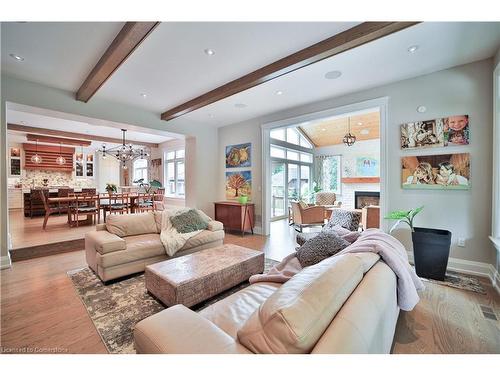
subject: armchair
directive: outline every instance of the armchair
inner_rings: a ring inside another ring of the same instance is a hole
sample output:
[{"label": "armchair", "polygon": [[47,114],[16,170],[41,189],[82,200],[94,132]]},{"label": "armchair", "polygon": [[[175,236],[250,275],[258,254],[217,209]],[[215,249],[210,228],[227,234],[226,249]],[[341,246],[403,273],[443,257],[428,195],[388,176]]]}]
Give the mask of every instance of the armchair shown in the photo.
[{"label": "armchair", "polygon": [[323,206],[309,206],[305,204],[301,204],[300,202],[291,202],[292,210],[293,224],[295,227],[295,229],[301,232],[304,226],[324,225],[325,209]]},{"label": "armchair", "polygon": [[341,202],[336,200],[336,195],[334,192],[330,192],[326,191],[328,192],[319,192],[315,194],[316,205],[323,206],[326,208],[340,207],[341,206]]}]

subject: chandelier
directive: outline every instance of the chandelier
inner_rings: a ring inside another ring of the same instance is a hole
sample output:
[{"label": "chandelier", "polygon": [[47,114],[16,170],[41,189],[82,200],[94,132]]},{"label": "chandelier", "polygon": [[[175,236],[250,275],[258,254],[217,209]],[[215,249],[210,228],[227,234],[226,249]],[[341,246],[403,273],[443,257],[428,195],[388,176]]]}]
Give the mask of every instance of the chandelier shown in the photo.
[{"label": "chandelier", "polygon": [[355,143],[356,139],[356,138],[352,133],[351,135],[350,117],[348,117],[348,132],[343,138],[343,143],[347,145],[347,146],[351,146]]},{"label": "chandelier", "polygon": [[66,159],[62,156],[62,145],[60,141],[60,151],[59,155],[56,159],[56,163],[59,165],[64,165],[66,163]]},{"label": "chandelier", "polygon": [[123,169],[127,169],[126,161],[132,161],[136,159],[141,159],[148,158],[149,154],[143,148],[139,148],[135,147],[131,144],[126,145],[125,134],[127,129],[121,129],[122,133],[122,145],[110,148],[106,148],[106,144],[103,144],[101,150],[97,151],[102,154],[102,158],[106,158],[107,155],[114,157],[119,160],[121,164]]}]

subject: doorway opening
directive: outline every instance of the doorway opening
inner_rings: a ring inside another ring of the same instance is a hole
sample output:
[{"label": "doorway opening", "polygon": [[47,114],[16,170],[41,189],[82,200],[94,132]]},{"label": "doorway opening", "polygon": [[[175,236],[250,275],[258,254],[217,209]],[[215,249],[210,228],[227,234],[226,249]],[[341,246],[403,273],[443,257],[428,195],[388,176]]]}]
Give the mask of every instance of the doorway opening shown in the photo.
[{"label": "doorway opening", "polygon": [[[324,220],[328,219],[334,209],[356,210],[361,212],[365,206],[376,207],[376,224],[369,224],[384,227],[381,218],[385,212],[384,189],[387,183],[385,164],[386,156],[384,135],[386,127],[387,98],[381,98],[262,125],[263,147],[263,227],[265,234],[272,234],[271,223],[281,220],[287,220],[291,227],[290,235],[295,236],[293,229],[296,222],[300,222],[300,230],[305,226],[310,231],[321,230],[322,219],[317,215],[310,221],[297,219],[296,204],[300,205],[304,210],[310,207],[320,206],[324,208]],[[353,138],[345,139],[352,134]]]}]

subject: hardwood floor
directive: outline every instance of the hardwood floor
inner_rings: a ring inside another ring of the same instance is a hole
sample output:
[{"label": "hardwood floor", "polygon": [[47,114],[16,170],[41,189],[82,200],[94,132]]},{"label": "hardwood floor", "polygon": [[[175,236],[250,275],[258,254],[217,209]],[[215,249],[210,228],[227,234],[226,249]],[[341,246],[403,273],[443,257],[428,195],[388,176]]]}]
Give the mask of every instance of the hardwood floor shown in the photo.
[{"label": "hardwood floor", "polygon": [[95,225],[85,225],[77,227],[69,227],[67,223],[67,215],[51,215],[48,220],[47,225],[45,230],[42,229],[43,220],[43,216],[39,216],[31,218],[24,217],[23,210],[19,209],[17,210],[9,210],[9,228],[14,249],[37,246],[65,241],[83,239],[85,234],[90,231],[95,229]]},{"label": "hardwood floor", "polygon": [[[65,272],[86,266],[83,250],[69,253],[61,254],[23,261],[14,263],[11,269],[1,271],[1,346],[1,352],[29,352],[36,349],[46,352],[89,353],[106,353],[106,349]],[[479,304],[489,306],[494,310],[496,317],[500,320],[500,297],[485,278],[482,282],[487,292],[486,295],[455,289],[435,284],[426,283],[427,289],[421,295],[422,299],[416,309],[410,312],[401,312],[395,336],[394,353],[500,353],[500,321],[488,320],[482,315]],[[280,260],[294,249],[294,231],[285,224],[279,222],[273,228],[273,235],[267,237],[256,235],[245,235],[227,234],[224,242],[238,244],[252,248],[265,251],[267,257]]]}]

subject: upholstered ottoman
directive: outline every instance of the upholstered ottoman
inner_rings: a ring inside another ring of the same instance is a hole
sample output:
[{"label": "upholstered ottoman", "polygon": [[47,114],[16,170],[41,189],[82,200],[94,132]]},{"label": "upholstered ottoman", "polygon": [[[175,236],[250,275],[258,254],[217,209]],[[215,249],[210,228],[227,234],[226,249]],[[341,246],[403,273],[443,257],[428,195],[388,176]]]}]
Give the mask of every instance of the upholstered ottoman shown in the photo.
[{"label": "upholstered ottoman", "polygon": [[145,270],[146,289],[167,306],[182,304],[188,307],[195,305],[247,280],[252,275],[264,272],[264,252],[250,249],[235,245],[223,245],[147,266]]}]

